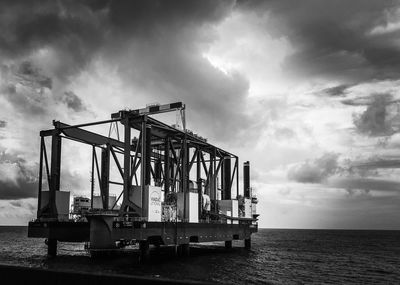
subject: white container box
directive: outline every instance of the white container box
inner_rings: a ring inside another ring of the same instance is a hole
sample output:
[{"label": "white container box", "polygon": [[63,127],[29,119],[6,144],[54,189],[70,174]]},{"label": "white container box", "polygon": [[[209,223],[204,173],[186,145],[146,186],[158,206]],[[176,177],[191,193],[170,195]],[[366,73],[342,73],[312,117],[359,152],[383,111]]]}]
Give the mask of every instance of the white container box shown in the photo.
[{"label": "white container box", "polygon": [[[161,222],[162,211],[161,202],[161,187],[147,185],[145,189],[144,206],[144,211],[147,221]],[[142,195],[140,186],[132,186],[132,190],[130,193],[130,200],[139,207],[142,208]]]},{"label": "white container box", "polygon": [[[237,218],[239,215],[238,200],[220,200],[219,202],[218,200],[219,210],[220,212],[225,215]],[[228,223],[237,224],[238,224],[238,220],[228,220]]]},{"label": "white container box", "polygon": [[[198,193],[189,192],[187,193],[186,193],[181,192],[177,193],[177,209],[178,219],[183,221],[184,217],[185,217],[187,222],[194,223],[198,223],[199,219],[198,214]],[[184,207],[184,198],[186,194],[186,206]],[[186,211],[185,215],[184,214],[184,208]]]},{"label": "white container box", "polygon": [[146,186],[146,191],[148,195],[146,200],[145,198],[145,202],[147,205],[147,213],[148,221],[161,222],[162,211],[161,204],[161,187],[151,186]]},{"label": "white container box", "polygon": [[[59,221],[68,221],[69,219],[70,197],[70,192],[68,191],[55,191],[55,196],[57,212],[57,217]],[[42,209],[48,204],[49,200],[49,191],[42,191],[41,194],[41,209]]]}]

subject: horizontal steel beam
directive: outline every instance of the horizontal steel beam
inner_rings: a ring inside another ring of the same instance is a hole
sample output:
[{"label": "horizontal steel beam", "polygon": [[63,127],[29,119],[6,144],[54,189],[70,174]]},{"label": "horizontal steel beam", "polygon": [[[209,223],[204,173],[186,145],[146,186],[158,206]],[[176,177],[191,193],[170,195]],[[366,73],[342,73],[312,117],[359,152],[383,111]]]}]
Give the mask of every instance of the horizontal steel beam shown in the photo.
[{"label": "horizontal steel beam", "polygon": [[85,130],[81,129],[77,127],[73,127],[67,124],[57,121],[59,122],[54,122],[54,124],[55,128],[59,130],[66,136],[71,137],[92,145],[101,145],[110,144],[110,145],[119,147],[124,148],[124,143],[115,139],[104,136]]},{"label": "horizontal steel beam", "polygon": [[177,110],[181,110],[185,109],[185,105],[181,102],[175,102],[177,103],[173,103],[161,105],[147,106],[149,107],[133,110],[121,110],[117,113],[113,113],[111,116],[112,119],[122,119],[128,116],[131,117],[143,115],[149,115],[162,113],[169,112]]}]

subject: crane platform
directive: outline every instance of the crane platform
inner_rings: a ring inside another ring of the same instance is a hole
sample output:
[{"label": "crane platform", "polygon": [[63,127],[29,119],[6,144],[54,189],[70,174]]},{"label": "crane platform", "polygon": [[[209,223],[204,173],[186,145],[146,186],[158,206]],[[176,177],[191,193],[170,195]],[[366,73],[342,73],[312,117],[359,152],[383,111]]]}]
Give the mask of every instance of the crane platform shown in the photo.
[{"label": "crane platform", "polygon": [[[250,185],[250,163],[245,161],[243,168],[243,192],[239,188],[239,158],[229,152],[210,144],[206,139],[186,129],[185,114],[185,105],[180,102],[162,105],[158,104],[135,110],[122,110],[111,115],[111,119],[102,121],[76,125],[70,125],[57,121],[53,121],[54,129],[40,131],[41,142],[39,167],[38,206],[37,218],[28,224],[28,237],[45,238],[48,249],[47,254],[54,257],[57,253],[57,242],[86,242],[91,253],[121,249],[127,245],[138,244],[143,258],[147,257],[150,244],[157,246],[175,246],[188,253],[190,243],[224,241],[227,248],[232,247],[232,240],[244,240],[244,247],[251,248],[251,234],[258,230],[256,208],[257,200],[253,195]],[[73,210],[70,210],[70,192],[61,190],[61,142],[65,139],[92,146],[91,161],[90,198],[74,197]],[[181,117],[181,125],[169,125],[155,119],[154,114],[176,111]],[[109,125],[108,136],[87,130],[87,128],[101,125]],[[113,199],[110,193],[110,185],[121,188],[119,195]],[[50,160],[48,160],[47,145],[50,139]],[[122,136],[120,136],[118,125],[122,125]],[[100,195],[94,195],[97,185]],[[113,127],[115,132],[114,138],[111,133]]]}]

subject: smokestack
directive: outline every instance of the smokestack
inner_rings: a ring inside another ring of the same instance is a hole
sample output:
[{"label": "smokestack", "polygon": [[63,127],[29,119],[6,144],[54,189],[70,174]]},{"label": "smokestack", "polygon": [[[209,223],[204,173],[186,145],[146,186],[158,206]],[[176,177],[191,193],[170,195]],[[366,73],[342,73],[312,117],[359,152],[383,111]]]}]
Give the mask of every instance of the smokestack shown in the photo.
[{"label": "smokestack", "polygon": [[244,184],[243,182],[244,188],[244,197],[246,198],[250,198],[250,163],[249,161],[245,161],[243,167],[243,174]]},{"label": "smokestack", "polygon": [[225,158],[223,162],[223,177],[222,181],[223,187],[223,199],[226,200],[230,200],[231,198],[231,184],[230,186],[231,180],[231,158],[229,157],[227,158]]}]

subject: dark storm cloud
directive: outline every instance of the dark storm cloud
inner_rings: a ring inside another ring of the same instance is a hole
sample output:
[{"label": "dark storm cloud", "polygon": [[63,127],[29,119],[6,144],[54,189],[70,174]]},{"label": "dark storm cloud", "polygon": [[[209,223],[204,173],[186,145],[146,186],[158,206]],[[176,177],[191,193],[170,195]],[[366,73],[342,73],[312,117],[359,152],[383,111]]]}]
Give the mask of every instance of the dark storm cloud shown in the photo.
[{"label": "dark storm cloud", "polygon": [[17,156],[3,152],[0,152],[0,169],[2,169],[0,180],[0,199],[7,199],[5,200],[36,197],[37,188],[36,169],[33,169],[27,166],[25,160]]},{"label": "dark storm cloud", "polygon": [[[115,52],[123,52],[129,59],[129,41],[133,39],[140,41],[147,41],[150,45],[159,44],[158,48],[161,52],[165,47],[162,42],[151,42],[155,40],[164,40],[177,41],[176,46],[192,46],[194,38],[182,37],[182,31],[190,32],[205,24],[216,22],[224,17],[233,5],[233,1],[163,1],[153,0],[151,1],[28,1],[1,1],[0,6],[0,50],[5,58],[18,59],[24,56],[28,56],[41,49],[50,49],[56,53],[55,60],[61,62],[54,72],[61,78],[78,73],[87,66],[89,62],[101,52],[105,52],[107,56]],[[169,45],[168,41],[163,43]]]},{"label": "dark storm cloud", "polygon": [[[19,58],[43,48],[54,49],[61,58],[62,65],[59,69],[60,73],[71,74],[78,72],[100,52],[107,48],[113,51],[124,50],[127,43],[133,36],[142,40],[162,38],[166,36],[179,40],[179,34],[183,30],[195,29],[199,25],[216,22],[224,17],[233,5],[233,1],[181,1],[161,1],[157,0],[145,1],[30,1],[20,1],[1,1],[0,6],[0,49],[6,58]],[[183,46],[193,44],[190,42],[180,42]]]},{"label": "dark storm cloud", "polygon": [[3,58],[13,59],[17,59],[28,56],[41,49],[49,49],[55,52],[55,59],[62,63],[55,67],[53,71],[60,78],[67,79],[67,77],[80,71],[91,59],[101,45],[103,35],[106,31],[101,29],[99,21],[101,17],[94,16],[94,12],[82,2],[76,1],[1,1],[0,6],[0,49]]},{"label": "dark storm cloud", "polygon": [[78,97],[75,93],[71,91],[66,91],[68,92],[64,92],[63,96],[61,97],[61,101],[65,103],[67,106],[69,108],[77,112],[85,111],[86,109],[80,97]]},{"label": "dark storm cloud", "polygon": [[[189,121],[198,121],[201,126],[213,126],[204,129],[210,133],[219,135],[223,139],[240,133],[251,121],[249,116],[244,114],[244,105],[249,85],[247,79],[241,74],[234,72],[227,74],[215,68],[203,56],[203,52],[213,40],[213,26],[226,17],[234,5],[234,1],[159,1],[0,1],[0,25],[1,93],[14,109],[9,111],[36,117],[31,122],[39,124],[43,113],[47,116],[53,115],[56,109],[54,103],[62,103],[70,109],[78,112],[86,110],[85,100],[70,90],[68,84],[83,71],[90,71],[91,64],[98,60],[105,63],[107,67],[115,68],[126,86],[135,92],[139,85],[150,98],[146,100],[165,102],[182,99],[193,113]],[[31,177],[37,177],[37,171],[27,173],[26,162],[11,160],[0,162],[5,167],[12,166],[15,175],[13,179],[0,179],[0,199],[17,199],[36,196],[37,182]],[[63,168],[63,183],[69,189],[81,189],[83,177]],[[133,95],[130,102],[134,105],[138,98]],[[3,178],[6,174],[3,168],[0,174]]]},{"label": "dark storm cloud", "polygon": [[46,113],[46,105],[47,98],[43,95],[45,91],[52,88],[52,79],[40,73],[39,69],[35,68],[32,63],[24,61],[19,65],[2,65],[2,78],[0,78],[0,96],[4,97],[13,105],[15,109],[27,115],[42,115]]},{"label": "dark storm cloud", "polygon": [[312,161],[308,161],[293,167],[288,172],[288,179],[302,183],[322,183],[328,187],[343,188],[348,192],[350,196],[354,195],[356,190],[362,190],[364,195],[369,195],[371,190],[382,191],[396,195],[400,192],[400,182],[382,177],[379,174],[376,170],[382,168],[394,169],[400,167],[400,160],[387,158],[373,159],[366,161],[352,161],[348,159],[340,164],[338,160],[339,154],[327,153],[321,157]]},{"label": "dark storm cloud", "polygon": [[[37,96],[36,92],[31,92],[31,89],[26,90],[26,89],[19,88],[14,84],[10,83],[6,85],[0,86],[0,91],[1,95],[5,97],[17,110],[21,112],[25,112],[25,114],[34,115],[41,115],[47,112],[44,104],[43,99]],[[37,100],[31,100],[35,98]]]},{"label": "dark storm cloud", "polygon": [[288,179],[291,180],[302,183],[321,183],[325,181],[329,177],[337,173],[340,169],[338,162],[338,154],[331,153],[327,153],[319,158],[312,161],[308,161],[290,168],[288,172]]},{"label": "dark storm cloud", "polygon": [[110,17],[112,24],[121,29],[128,34],[139,35],[149,37],[148,32],[150,32],[150,37],[154,36],[159,37],[158,32],[162,32],[166,30],[170,30],[172,35],[174,30],[180,30],[186,28],[182,24],[193,26],[201,25],[207,23],[220,21],[230,10],[233,5],[233,1],[228,0],[219,1],[207,0],[203,1],[179,0],[169,1],[155,0],[149,1],[110,1]]},{"label": "dark storm cloud", "polygon": [[0,120],[0,128],[5,128],[7,126],[7,122],[3,120]]},{"label": "dark storm cloud", "polygon": [[4,96],[14,107],[18,111],[22,112],[26,115],[41,116],[45,114],[49,114],[54,107],[54,102],[65,104],[65,106],[74,111],[79,112],[87,110],[87,109],[81,98],[71,91],[67,91],[59,94],[59,90],[53,91],[53,79],[44,74],[42,70],[29,61],[24,61],[19,64],[2,65],[1,73],[2,77],[0,80],[0,96]]},{"label": "dark storm cloud", "polygon": [[17,71],[14,73],[17,77],[18,83],[22,84],[23,85],[27,85],[41,88],[45,88],[52,89],[52,79],[42,74],[41,73],[39,69],[32,64],[32,62],[27,61],[23,61],[20,65]]},{"label": "dark storm cloud", "polygon": [[52,75],[63,81],[67,81],[87,68],[93,60],[100,59],[117,68],[118,73],[125,83],[125,87],[144,90],[148,97],[148,101],[168,102],[174,100],[184,100],[193,116],[190,121],[202,123],[200,127],[212,124],[214,128],[206,129],[207,134],[222,137],[239,136],[242,130],[255,125],[251,116],[245,114],[245,101],[250,84],[243,75],[236,72],[226,74],[214,67],[203,57],[203,53],[214,39],[212,27],[227,16],[233,9],[234,1],[163,1],[153,0],[151,1],[82,1],[78,2],[58,1],[29,2],[26,6],[23,2],[0,4],[0,10],[5,11],[1,18],[3,31],[0,27],[0,50],[10,58],[18,58],[31,55],[40,50],[50,51],[51,63],[48,68]]},{"label": "dark storm cloud", "polygon": [[360,0],[352,1],[341,0],[327,1],[312,0],[300,1],[239,1],[239,6],[250,11],[256,11],[256,13],[268,13],[267,31],[277,37],[286,37],[297,50],[286,59],[285,70],[302,78],[315,77],[340,80],[349,83],[355,83],[372,79],[387,79],[398,78],[400,74],[400,50],[397,43],[399,36],[399,31],[385,32],[372,32],[379,26],[385,27],[388,23],[388,16],[393,16],[399,6],[399,2],[390,0],[384,1],[364,1]]},{"label": "dark storm cloud", "polygon": [[376,94],[371,97],[371,102],[363,113],[354,116],[353,120],[356,127],[357,131],[363,134],[371,136],[382,136],[391,135],[399,131],[398,127],[398,123],[400,120],[399,116],[398,109],[390,110],[389,107],[393,104],[398,102],[392,100],[392,96],[388,94]]}]

